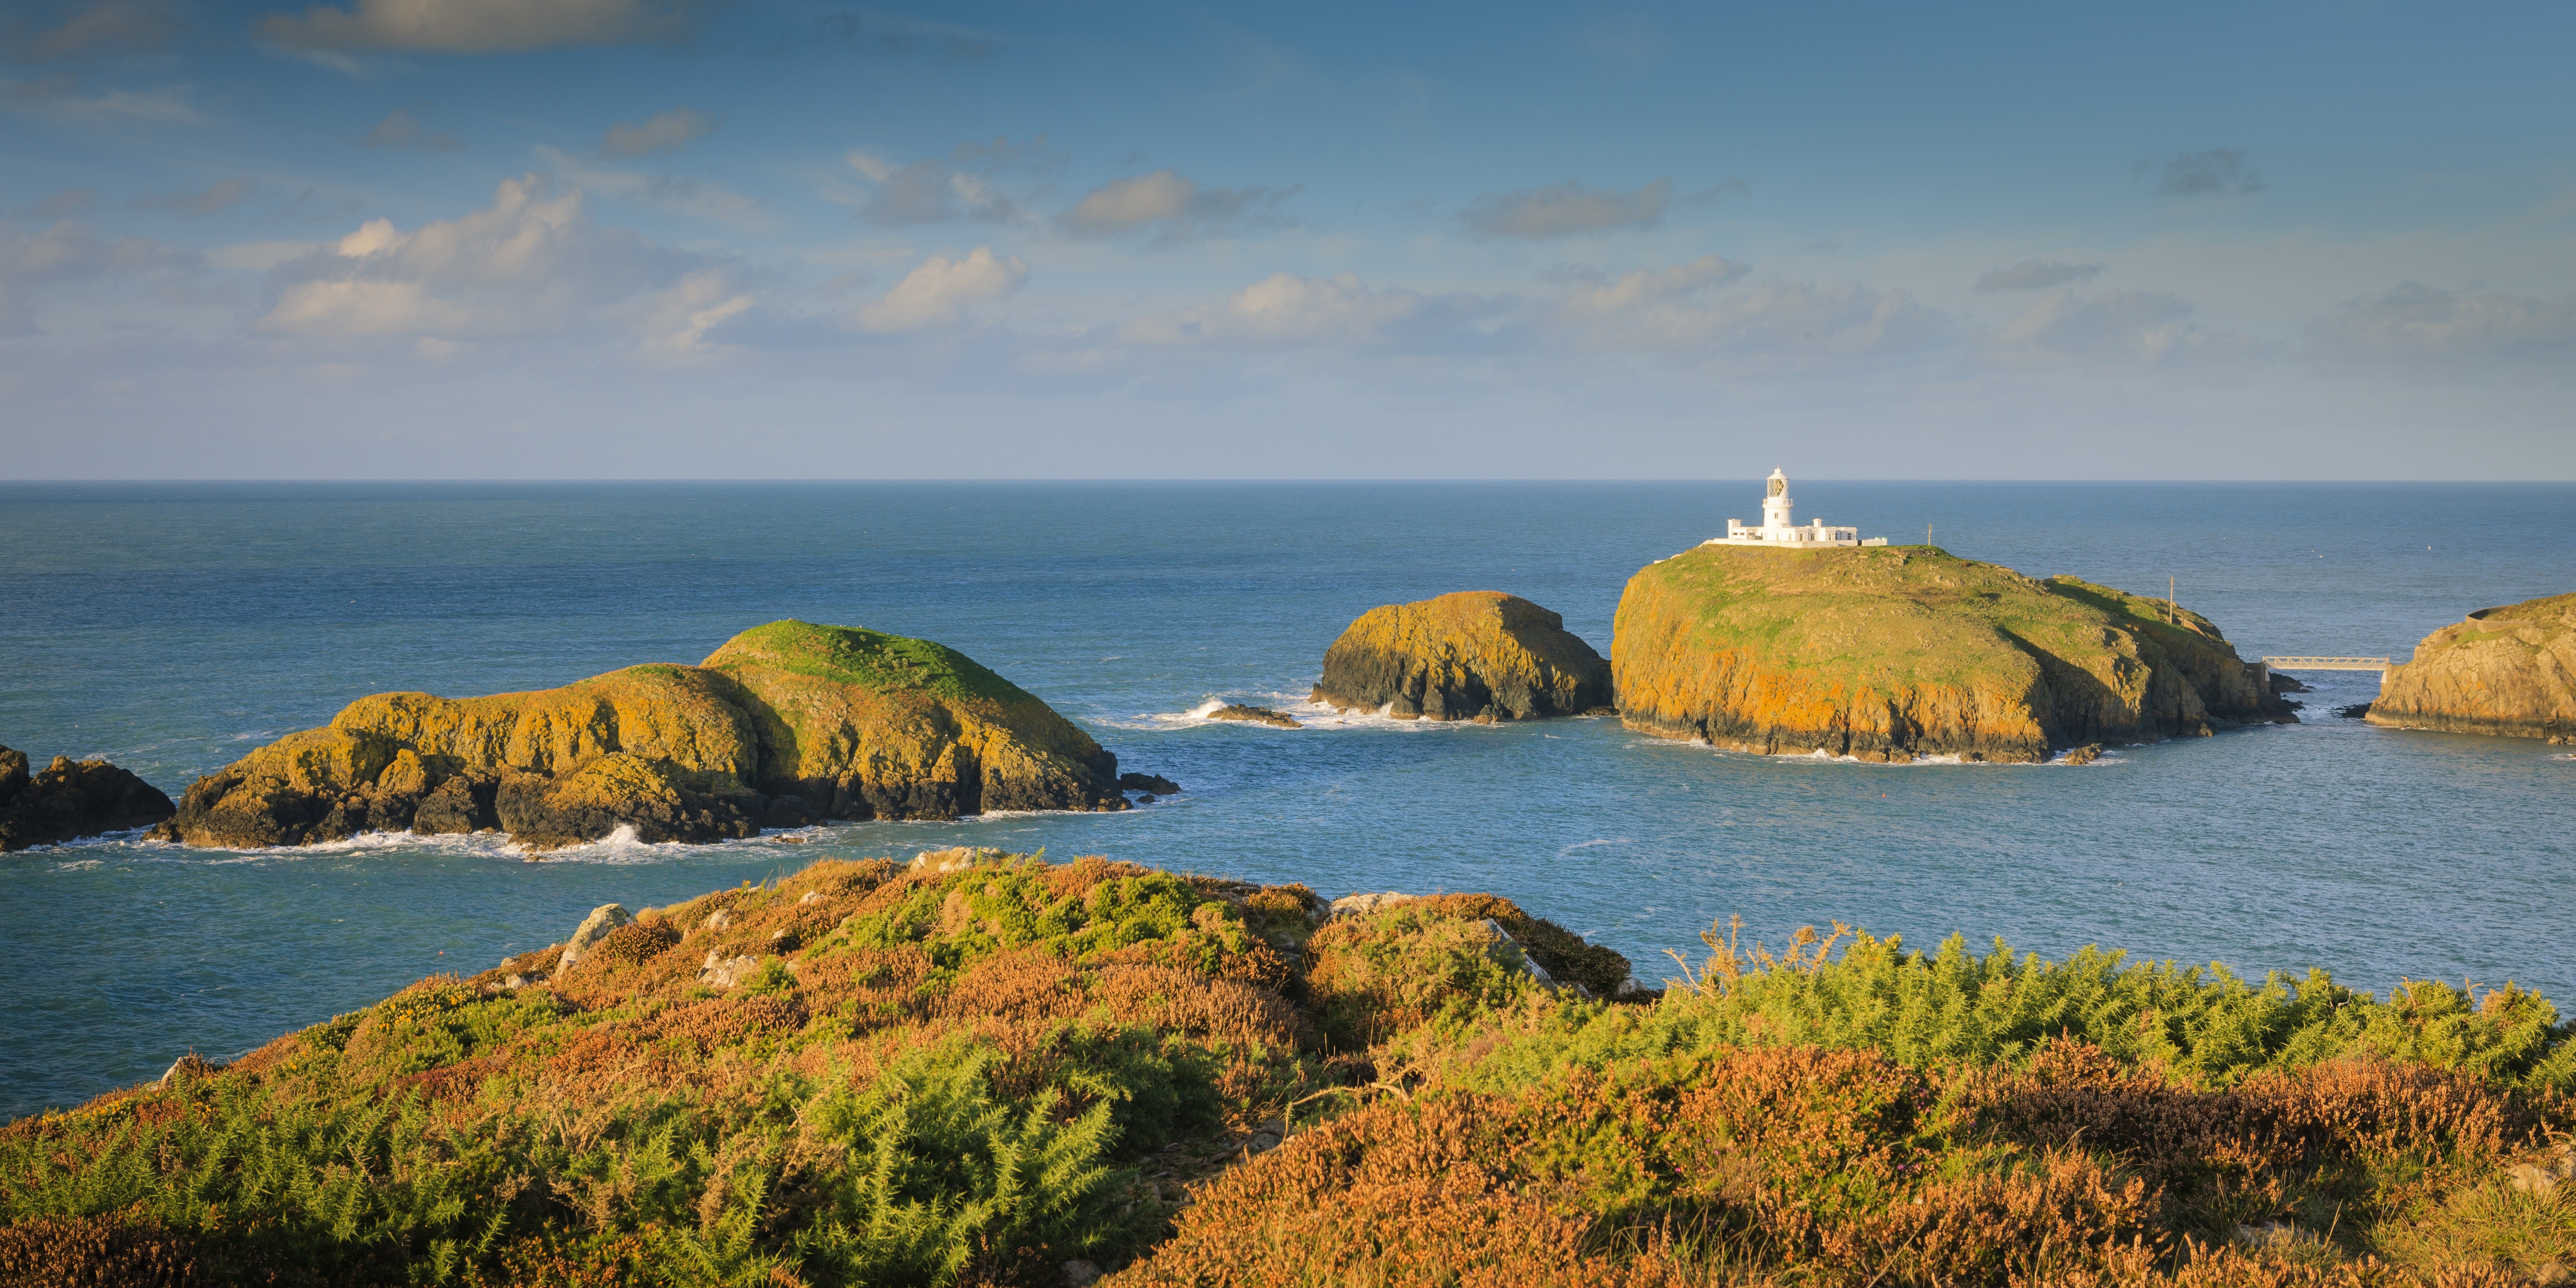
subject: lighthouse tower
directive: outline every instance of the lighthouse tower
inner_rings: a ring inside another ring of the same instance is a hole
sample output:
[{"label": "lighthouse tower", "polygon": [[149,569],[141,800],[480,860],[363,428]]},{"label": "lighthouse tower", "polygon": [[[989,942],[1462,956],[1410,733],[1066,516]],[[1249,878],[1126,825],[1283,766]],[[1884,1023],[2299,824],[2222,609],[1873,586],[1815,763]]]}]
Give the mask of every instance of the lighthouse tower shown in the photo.
[{"label": "lighthouse tower", "polygon": [[1794,524],[1792,516],[1793,503],[1784,471],[1775,468],[1765,482],[1762,525],[1748,528],[1738,520],[1729,519],[1727,533],[1704,544],[1755,545],[1776,548],[1801,549],[1887,545],[1886,538],[1860,539],[1856,527],[1832,527],[1817,520],[1803,526]]},{"label": "lighthouse tower", "polygon": [[1783,471],[1775,467],[1767,480],[1763,509],[1762,530],[1769,539],[1791,539],[1784,534],[1793,530],[1792,515],[1793,501],[1788,491],[1788,481]]}]

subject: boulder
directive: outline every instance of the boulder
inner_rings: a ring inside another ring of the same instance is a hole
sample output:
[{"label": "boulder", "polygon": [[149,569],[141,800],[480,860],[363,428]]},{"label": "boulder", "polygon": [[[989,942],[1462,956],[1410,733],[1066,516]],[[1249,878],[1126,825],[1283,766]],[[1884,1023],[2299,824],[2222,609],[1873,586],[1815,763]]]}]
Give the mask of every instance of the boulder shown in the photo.
[{"label": "boulder", "polygon": [[2061,762],[2067,765],[2079,766],[2094,763],[2101,756],[2102,746],[2098,743],[2091,743],[2072,749],[2065,754]]},{"label": "boulder", "polygon": [[746,981],[757,971],[761,959],[754,955],[740,955],[728,957],[719,952],[710,952],[697,979],[701,984],[720,989],[731,989]]},{"label": "boulder", "polygon": [[78,762],[58,756],[45,769],[30,776],[25,753],[0,746],[0,853],[157,824],[172,816],[175,807],[166,795],[130,772],[100,758]]},{"label": "boulder", "polygon": [[254,847],[312,844],[374,830],[461,833],[498,829],[535,852],[598,840],[628,827],[643,841],[709,842],[828,819],[945,819],[992,810],[1122,810],[1115,757],[1042,702],[952,649],[860,628],[782,621],[743,632],[696,666],[640,665],[555,689],[452,700],[421,693],[378,694],[349,705],[327,727],[291,734],[194,783],[158,835],[189,844]]},{"label": "boulder", "polygon": [[2417,647],[2410,661],[2385,672],[2379,694],[2362,717],[2370,723],[2388,727],[2543,739],[2555,745],[2576,741],[2576,592],[2471,612],[2464,621],[2433,631]]},{"label": "boulder", "polygon": [[1343,710],[1384,710],[1395,718],[1447,720],[1522,719],[1577,715],[1608,707],[1612,699],[1611,667],[1587,643],[1563,629],[1561,615],[1516,596],[1477,590],[1371,609],[1353,622],[1328,649],[1313,699]]},{"label": "boulder", "polygon": [[1274,727],[1295,729],[1304,727],[1293,718],[1272,709],[1239,704],[1229,704],[1209,713],[1205,718],[1210,720],[1258,723]]},{"label": "boulder", "polygon": [[1828,753],[1884,762],[1948,754],[1971,760],[2037,763],[2063,747],[2209,734],[2220,723],[2293,722],[2297,719],[2207,618],[2069,576],[2042,580],[1926,546],[1798,550],[1704,545],[1644,568],[1630,580],[1618,611],[1612,663],[1623,719],[1629,729],[1740,750],[1785,754]]},{"label": "boulder", "polygon": [[634,917],[621,904],[611,903],[596,908],[582,921],[566,944],[557,966],[557,973],[569,970],[588,950],[617,930],[631,923]]},{"label": "boulder", "polygon": [[1177,794],[1183,789],[1175,782],[1163,776],[1129,772],[1121,774],[1117,783],[1122,790],[1142,792],[1165,796]]}]

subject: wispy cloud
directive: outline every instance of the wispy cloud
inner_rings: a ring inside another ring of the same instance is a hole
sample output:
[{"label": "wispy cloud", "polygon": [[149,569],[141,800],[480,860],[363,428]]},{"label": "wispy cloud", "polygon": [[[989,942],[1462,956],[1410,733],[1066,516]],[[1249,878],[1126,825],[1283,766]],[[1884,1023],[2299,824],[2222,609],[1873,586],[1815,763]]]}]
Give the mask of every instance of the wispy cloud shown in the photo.
[{"label": "wispy cloud", "polygon": [[2157,178],[2156,193],[2170,197],[2185,197],[2256,193],[2264,189],[2262,177],[2247,165],[2248,154],[2241,150],[2221,148],[2189,153],[2179,153],[2161,162],[2139,161],[2133,170],[2142,179],[2153,173]]},{"label": "wispy cloud", "polygon": [[1265,186],[1207,188],[1173,169],[1162,169],[1142,175],[1118,179],[1093,190],[1056,218],[1058,228],[1076,238],[1107,239],[1152,229],[1151,246],[1166,247],[1217,237],[1237,236],[1250,231],[1293,227],[1296,221],[1284,211],[1285,202],[1303,189],[1301,184],[1279,189]]},{"label": "wispy cloud", "polygon": [[300,14],[271,13],[254,28],[259,38],[289,49],[335,51],[384,51],[464,54],[519,53],[569,46],[626,44],[684,39],[694,33],[700,7],[689,0],[358,0],[349,9],[317,4]]},{"label": "wispy cloud", "polygon": [[719,128],[722,122],[685,107],[678,107],[638,122],[613,124],[606,132],[598,150],[604,157],[627,158],[675,151]]},{"label": "wispy cloud", "polygon": [[2072,264],[2030,259],[2008,268],[1987,270],[1978,277],[1973,289],[1979,294],[2038,290],[2088,280],[2100,274],[2105,266],[2100,263]]},{"label": "wispy cloud", "polygon": [[2392,363],[2462,375],[2516,369],[2554,373],[2562,378],[2576,369],[2576,295],[2543,299],[2491,292],[2447,291],[2408,281],[2380,295],[2346,301],[2313,326],[2310,340],[2318,353],[2331,361],[2373,367]]},{"label": "wispy cloud", "polygon": [[246,177],[235,177],[214,182],[200,190],[176,190],[160,195],[147,194],[134,203],[136,208],[167,210],[191,218],[205,217],[232,208],[256,190],[256,184]]},{"label": "wispy cloud", "polygon": [[388,149],[407,149],[444,152],[463,150],[464,144],[455,136],[431,130],[413,109],[398,108],[391,111],[357,140],[359,146]]},{"label": "wispy cloud", "polygon": [[30,80],[0,80],[0,109],[32,114],[67,123],[97,125],[192,123],[202,120],[202,115],[188,100],[188,91],[183,88],[148,91],[112,89],[89,95],[78,94],[76,77],[65,74]]},{"label": "wispy cloud", "polygon": [[159,52],[188,29],[168,0],[88,0],[57,25],[43,26],[20,21],[8,23],[3,41],[11,56],[25,62],[40,62],[85,55]]},{"label": "wispy cloud", "polygon": [[1478,196],[1460,212],[1459,218],[1475,236],[1487,239],[1510,238],[1543,239],[1628,228],[1641,229],[1659,226],[1669,209],[1698,204],[1749,190],[1743,179],[1730,179],[1709,189],[1676,197],[1671,179],[1663,177],[1633,190],[1597,189],[1573,181]]},{"label": "wispy cloud", "polygon": [[763,227],[768,223],[758,201],[714,182],[668,174],[642,174],[600,165],[559,149],[540,146],[533,151],[557,173],[579,185],[613,199],[639,203],[706,220],[742,227]]}]

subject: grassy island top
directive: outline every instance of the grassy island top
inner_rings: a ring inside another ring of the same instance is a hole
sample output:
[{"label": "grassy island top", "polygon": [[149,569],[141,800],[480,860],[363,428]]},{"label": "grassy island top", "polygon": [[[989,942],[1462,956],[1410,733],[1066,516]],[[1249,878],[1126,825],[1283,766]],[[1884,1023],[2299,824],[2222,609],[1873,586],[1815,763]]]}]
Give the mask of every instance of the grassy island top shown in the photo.
[{"label": "grassy island top", "polygon": [[919,690],[950,700],[977,700],[1006,704],[1036,701],[1033,696],[960,652],[939,643],[857,627],[821,625],[788,618],[741,632],[719,648],[701,664],[710,669],[732,671],[751,666],[764,666],[874,691]]},{"label": "grassy island top", "polygon": [[2427,637],[2412,662],[2428,661],[2435,652],[2489,643],[2517,645],[2525,655],[2548,651],[2559,638],[2576,629],[2576,592],[2539,598],[2477,611],[2461,622],[2439,629]]},{"label": "grassy island top", "polygon": [[2576,1259],[2576,1050],[2551,1005],[2529,991],[2408,982],[2381,999],[2315,974],[2258,981],[2087,949],[2061,964],[1953,940],[1928,953],[1837,927],[1772,948],[1715,927],[1661,993],[1618,993],[1625,962],[1494,895],[1429,896],[1331,916],[1313,893],[1108,863],[950,850],[911,863],[838,861],[640,914],[564,966],[558,945],[469,978],[440,975],[219,1067],[184,1062],[164,1081],[0,1127],[0,1283],[514,1285],[1059,1285],[1105,1269],[1111,1288],[1170,1285],[2191,1285],[2507,1285]]},{"label": "grassy island top", "polygon": [[2098,630],[2109,624],[2170,640],[2223,641],[2219,628],[2198,613],[2179,609],[2168,621],[2165,603],[2067,576],[2037,579],[1998,564],[1966,559],[1929,545],[1802,551],[1703,545],[1647,567],[1636,579],[1690,613],[1692,620],[1715,637],[1763,644],[1770,654],[1857,676],[1899,670],[1960,683],[1999,666],[2019,669],[2022,649],[1995,654],[1991,646],[2016,641],[2058,654],[2090,652],[2099,646]]}]

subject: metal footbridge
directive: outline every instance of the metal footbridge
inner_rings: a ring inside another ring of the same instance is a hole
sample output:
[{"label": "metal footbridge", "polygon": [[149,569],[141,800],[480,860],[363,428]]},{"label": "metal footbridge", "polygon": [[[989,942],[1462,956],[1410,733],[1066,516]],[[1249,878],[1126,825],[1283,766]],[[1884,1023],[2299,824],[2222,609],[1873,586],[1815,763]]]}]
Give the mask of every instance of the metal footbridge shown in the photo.
[{"label": "metal footbridge", "polygon": [[2396,664],[2387,657],[2311,656],[2266,656],[2260,659],[2263,664],[2273,670],[2300,671],[2384,671]]}]

